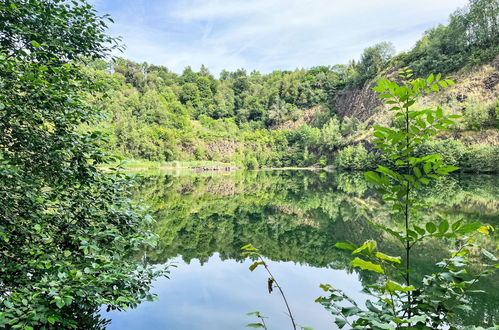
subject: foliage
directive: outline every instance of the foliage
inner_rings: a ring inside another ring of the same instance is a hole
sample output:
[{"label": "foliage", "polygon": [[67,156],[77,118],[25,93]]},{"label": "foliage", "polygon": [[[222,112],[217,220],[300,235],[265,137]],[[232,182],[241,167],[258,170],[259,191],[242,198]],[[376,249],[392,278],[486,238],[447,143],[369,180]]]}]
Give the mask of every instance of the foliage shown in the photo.
[{"label": "foliage", "polygon": [[[136,192],[136,199],[149,206],[156,220],[155,231],[160,237],[157,248],[148,249],[147,255],[150,263],[161,264],[179,255],[187,263],[199,261],[202,265],[217,254],[222,260],[245,260],[240,254],[240,247],[249,241],[257,242],[259,250],[266,260],[296,262],[314,267],[344,269],[350,272],[359,272],[359,279],[365,286],[377,283],[376,276],[352,267],[349,255],[333,247],[330,242],[351,242],[358,245],[372,237],[376,237],[385,254],[392,255],[399,253],[399,241],[367,223],[371,220],[397,230],[402,230],[402,224],[390,218],[391,206],[381,203],[367,187],[361,173],[316,173],[312,171],[234,171],[229,173],[184,171],[158,172],[149,174]],[[424,186],[425,190],[418,194],[431,208],[422,210],[418,225],[432,220],[437,213],[453,222],[471,215],[475,221],[487,221],[497,225],[499,188],[497,176],[481,175],[447,176],[436,184]],[[494,298],[497,294],[496,277],[489,277],[477,283],[475,288],[488,290],[487,295],[477,294],[472,296],[473,311],[460,313],[458,323],[464,325],[476,324],[485,319],[492,325],[496,320],[494,312],[498,305]],[[424,275],[439,270],[434,264],[446,256],[449,248],[453,248],[453,242],[430,240],[417,245],[412,252],[411,263],[414,267],[413,277],[417,280],[422,279]],[[480,240],[487,250],[494,250],[497,242]],[[480,265],[474,262],[467,270],[472,273],[481,271]],[[296,309],[296,316],[299,320],[303,311]],[[471,256],[475,261],[477,256],[474,252]],[[272,328],[271,319],[267,325]],[[251,276],[264,276],[260,273]]]},{"label": "foliage", "polygon": [[415,47],[409,52],[398,57],[404,65],[410,65],[418,76],[437,71],[446,73],[454,71],[468,64],[476,64],[492,60],[499,52],[499,33],[497,21],[499,10],[499,4],[494,0],[470,0],[467,6],[458,10],[450,17],[448,26],[440,25],[426,31],[424,37],[416,43]]},{"label": "foliage", "polygon": [[[365,172],[366,179],[376,187],[383,200],[391,204],[395,214],[406,226],[402,231],[379,224],[375,225],[400,242],[405,247],[405,258],[389,256],[378,249],[376,241],[368,240],[361,245],[337,243],[336,248],[351,250],[355,258],[351,262],[352,266],[382,275],[378,284],[366,287],[364,291],[374,297],[374,301],[367,300],[365,310],[342,292],[328,285],[320,286],[330,295],[316,300],[337,317],[335,323],[341,328],[348,324],[353,329],[375,328],[388,329],[410,328],[429,329],[453,328],[457,309],[470,309],[466,295],[479,278],[492,273],[496,265],[490,262],[483,265],[484,269],[477,274],[471,274],[466,270],[469,266],[468,254],[477,249],[493,262],[498,261],[493,254],[479,246],[471,235],[476,232],[488,235],[494,227],[477,223],[463,224],[462,220],[450,224],[447,219],[442,219],[437,223],[433,221],[426,222],[423,226],[415,224],[413,218],[418,217],[418,210],[424,206],[423,202],[414,192],[458,168],[444,163],[442,155],[432,154],[416,157],[414,153],[416,146],[453,124],[452,118],[457,116],[445,116],[442,108],[417,110],[411,108],[419,97],[454,84],[450,79],[441,79],[441,75],[411,80],[412,70],[405,69],[400,72],[401,78],[406,79],[403,85],[381,78],[374,89],[404,124],[391,127],[375,126],[375,145],[395,163],[391,168],[379,165],[376,171]],[[451,256],[437,265],[442,268],[436,273],[426,276],[420,281],[415,280],[411,266],[411,250],[422,241],[431,238],[446,238],[458,240],[458,249],[452,252]],[[401,280],[406,284],[399,284]]]},{"label": "foliage", "polygon": [[[88,96],[89,101],[101,108],[105,114],[98,123],[84,128],[101,129],[109,134],[107,149],[124,157],[154,161],[217,161],[230,162],[242,167],[256,165],[245,156],[251,154],[260,167],[315,166],[323,159],[322,163],[332,164],[337,156],[352,154],[363,156],[360,147],[339,151],[361,143],[370,151],[373,145],[366,138],[371,122],[360,122],[357,118],[341,117],[337,112],[337,97],[347,89],[360,89],[381,75],[389,75],[402,65],[410,65],[418,76],[434,71],[449,72],[458,70],[469,64],[487,62],[497,56],[497,3],[492,0],[470,0],[469,6],[453,14],[447,26],[442,25],[429,30],[410,52],[393,57],[394,51],[390,43],[384,42],[365,48],[358,61],[350,61],[347,65],[340,64],[287,71],[277,70],[267,74],[241,69],[231,72],[223,70],[217,80],[204,65],[197,72],[190,67],[177,74],[162,66],[134,62],[123,59],[107,62],[100,60],[88,61],[84,71],[87,75],[105,81],[106,91],[110,96],[105,102],[94,96]],[[451,128],[479,130],[498,127],[497,104],[471,98],[460,103],[464,117],[459,127]],[[344,170],[369,169],[370,163],[362,165],[347,163],[338,166]],[[458,163],[462,171],[470,170],[465,163]]]},{"label": "foliage", "polygon": [[361,86],[368,81],[374,78],[384,69],[385,69],[389,61],[395,52],[393,44],[386,42],[382,42],[370,47],[369,47],[364,50],[358,63],[353,63],[353,69],[357,72],[350,83],[359,86]]},{"label": "foliage", "polygon": [[343,149],[339,150],[339,151],[335,160],[335,164],[339,169],[344,170],[361,170],[372,169],[374,160],[372,154],[370,155],[366,149],[362,144],[359,144],[354,146],[348,146]]},{"label": "foliage", "polygon": [[499,114],[497,110],[499,108],[499,104],[497,101],[488,103],[481,102],[472,98],[466,100],[464,112],[464,120],[467,127],[466,128],[471,130],[475,130],[491,128],[499,128]]},{"label": "foliage", "polygon": [[261,315],[260,312],[256,311],[257,312],[251,312],[246,314],[249,316],[254,315],[261,320],[260,321],[259,323],[251,323],[247,324],[247,327],[254,328],[263,328],[266,330],[268,329],[265,322],[265,318],[268,318],[266,317]]},{"label": "foliage", "polygon": [[471,172],[497,172],[499,167],[497,160],[499,156],[499,147],[481,144],[472,146],[463,152],[462,161],[463,166]]},{"label": "foliage", "polygon": [[[250,244],[249,244],[242,247],[243,255],[248,257],[258,259],[253,264],[249,266],[250,271],[254,271],[260,265],[264,267],[269,276],[268,281],[267,279],[268,292],[272,293],[274,288],[277,288],[282,297],[287,310],[287,315],[289,316],[293,329],[296,330],[298,325],[296,323],[289,305],[286,297],[282,288],[278,283],[276,279],[270,270],[267,264],[258,250]],[[264,322],[260,327],[265,328]],[[303,327],[300,328],[304,329]]]},{"label": "foliage", "polygon": [[88,102],[85,93],[96,95],[102,91],[101,81],[82,74],[80,60],[87,58],[101,58],[115,47],[114,40],[104,34],[109,17],[98,16],[93,8],[84,1],[51,1],[13,0],[0,2],[0,119],[0,207],[2,211],[0,217],[0,327],[28,329],[71,328],[102,328],[108,323],[97,315],[102,306],[119,310],[134,307],[143,300],[151,300],[155,297],[149,291],[152,280],[165,272],[144,265],[135,256],[144,246],[154,244],[155,236],[147,229],[153,220],[130,202],[128,198],[131,182],[122,174],[104,174],[95,165],[112,160],[102,149],[103,131],[82,131],[78,129],[100,115]]}]

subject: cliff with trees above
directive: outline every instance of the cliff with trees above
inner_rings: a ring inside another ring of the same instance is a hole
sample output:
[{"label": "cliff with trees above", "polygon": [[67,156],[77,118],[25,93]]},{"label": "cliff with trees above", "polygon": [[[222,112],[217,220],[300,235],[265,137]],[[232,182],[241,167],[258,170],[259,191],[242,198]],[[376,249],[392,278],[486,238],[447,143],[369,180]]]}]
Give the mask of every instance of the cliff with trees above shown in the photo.
[{"label": "cliff with trees above", "polygon": [[440,25],[427,31],[410,51],[395,55],[392,44],[384,42],[365,49],[359,60],[343,65],[324,66],[290,71],[275,71],[268,74],[240,69],[233,72],[223,70],[217,78],[203,65],[197,73],[188,67],[179,75],[162,66],[135,63],[125,59],[91,62],[84,69],[87,74],[100,78],[107,87],[108,98],[105,102],[93,101],[108,115],[95,121],[97,125],[110,134],[106,147],[122,155],[127,159],[139,159],[167,164],[171,162],[222,162],[244,167],[326,166],[331,165],[345,169],[367,169],[380,156],[372,151],[369,128],[374,123],[386,123],[393,120],[377,99],[371,88],[373,82],[381,76],[392,77],[400,67],[411,66],[416,76],[424,76],[431,72],[455,75],[456,86],[443,93],[423,99],[422,104],[441,104],[453,113],[463,115],[461,121],[450,131],[440,134],[438,141],[425,144],[422,148],[450,153],[451,159],[465,171],[498,172],[499,154],[499,117],[498,91],[499,33],[497,23],[498,3],[490,0],[470,0],[469,5],[451,14],[448,25]]}]

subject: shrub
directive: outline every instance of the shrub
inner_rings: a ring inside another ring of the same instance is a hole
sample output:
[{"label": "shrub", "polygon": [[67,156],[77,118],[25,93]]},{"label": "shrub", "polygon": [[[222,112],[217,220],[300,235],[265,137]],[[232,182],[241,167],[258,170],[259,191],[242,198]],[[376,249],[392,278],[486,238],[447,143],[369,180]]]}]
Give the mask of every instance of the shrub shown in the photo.
[{"label": "shrub", "polygon": [[465,147],[463,145],[460,141],[451,138],[444,140],[427,140],[422,143],[416,147],[415,152],[415,157],[421,157],[425,155],[440,154],[445,159],[447,164],[455,166],[460,166],[461,159],[462,159]]},{"label": "shrub", "polygon": [[349,146],[339,151],[335,160],[335,164],[339,169],[346,170],[358,170],[371,169],[372,165],[373,156],[369,155],[366,149],[363,145],[359,144],[354,146]]},{"label": "shrub", "polygon": [[468,148],[464,151],[461,163],[461,169],[465,171],[476,172],[495,172],[499,171],[499,147],[495,146],[483,145],[475,145]]},{"label": "shrub", "polygon": [[476,130],[487,128],[497,127],[497,115],[496,111],[497,104],[485,103],[472,98],[467,100],[464,111],[464,122],[467,129]]},{"label": "shrub", "polygon": [[251,170],[253,169],[257,169],[259,166],[257,159],[252,155],[246,157],[243,162],[243,166],[247,169]]}]

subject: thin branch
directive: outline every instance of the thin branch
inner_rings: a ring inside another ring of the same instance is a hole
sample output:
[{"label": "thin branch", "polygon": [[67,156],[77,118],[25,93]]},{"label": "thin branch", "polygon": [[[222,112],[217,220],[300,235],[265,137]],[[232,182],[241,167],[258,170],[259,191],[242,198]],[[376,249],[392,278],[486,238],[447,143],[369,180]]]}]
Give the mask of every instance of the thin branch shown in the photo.
[{"label": "thin branch", "polygon": [[279,290],[283,299],[285,304],[288,311],[288,316],[290,317],[292,324],[294,330],[296,330],[296,324],[289,305],[283,290],[271,272],[266,263],[260,255],[259,258],[262,262],[264,267],[270,276],[276,286]]}]

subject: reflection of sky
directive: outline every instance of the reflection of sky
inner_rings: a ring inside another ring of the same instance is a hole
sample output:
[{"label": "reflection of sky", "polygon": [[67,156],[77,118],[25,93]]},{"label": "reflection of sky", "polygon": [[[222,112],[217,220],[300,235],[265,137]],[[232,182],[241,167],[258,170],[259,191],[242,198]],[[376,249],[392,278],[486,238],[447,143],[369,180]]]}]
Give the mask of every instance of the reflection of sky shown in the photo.
[{"label": "reflection of sky", "polygon": [[[246,329],[245,324],[258,321],[252,316],[245,316],[247,312],[258,311],[270,318],[266,320],[270,330],[290,329],[289,320],[285,314],[285,307],[277,290],[268,295],[266,279],[267,275],[264,268],[259,267],[253,272],[247,270],[252,261],[238,262],[231,260],[222,261],[216,254],[202,266],[196,260],[189,264],[176,260],[178,267],[172,268],[171,279],[162,278],[156,281],[153,291],[158,294],[160,301],[142,303],[137,309],[124,312],[116,312],[104,313],[103,316],[113,320],[108,329],[167,329],[171,330],[182,329],[197,330]],[[328,283],[339,289],[345,290],[351,297],[358,301],[363,297],[360,291],[362,287],[355,274],[349,274],[341,270],[324,269],[298,265],[291,262],[268,262],[270,269],[284,290],[296,320],[300,324],[313,327],[315,329],[334,329],[333,317],[313,300],[324,293],[318,286],[322,283]]]}]

